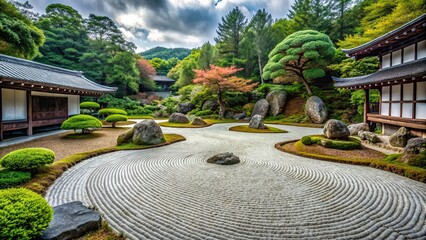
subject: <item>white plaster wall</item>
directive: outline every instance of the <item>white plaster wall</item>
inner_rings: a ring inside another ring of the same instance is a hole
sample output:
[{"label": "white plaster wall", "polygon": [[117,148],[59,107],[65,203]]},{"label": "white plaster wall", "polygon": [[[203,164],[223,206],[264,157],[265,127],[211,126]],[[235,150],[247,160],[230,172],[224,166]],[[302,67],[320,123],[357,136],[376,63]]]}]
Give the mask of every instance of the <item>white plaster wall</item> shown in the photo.
[{"label": "white plaster wall", "polygon": [[67,97],[68,99],[68,114],[69,116],[72,115],[80,114],[80,105],[79,107],[80,101],[80,96],[78,95],[59,94],[53,93],[39,92],[33,91],[32,94],[34,96],[42,96],[61,97]]},{"label": "white plaster wall", "polygon": [[424,58],[426,57],[426,40],[424,40],[417,43],[417,59]]},{"label": "white plaster wall", "polygon": [[415,60],[415,44],[413,44],[409,46],[405,48],[404,49],[404,53],[403,60],[404,64],[405,62],[409,62]]},{"label": "white plaster wall", "polygon": [[383,55],[382,58],[382,68],[385,68],[390,67],[390,54],[385,54],[387,55]]},{"label": "white plaster wall", "polygon": [[27,118],[27,106],[26,91],[20,90],[8,89],[2,88],[2,120],[4,121],[19,120],[26,120]]},{"label": "white plaster wall", "polygon": [[392,66],[398,65],[401,64],[401,50],[397,50],[397,51],[392,52]]}]

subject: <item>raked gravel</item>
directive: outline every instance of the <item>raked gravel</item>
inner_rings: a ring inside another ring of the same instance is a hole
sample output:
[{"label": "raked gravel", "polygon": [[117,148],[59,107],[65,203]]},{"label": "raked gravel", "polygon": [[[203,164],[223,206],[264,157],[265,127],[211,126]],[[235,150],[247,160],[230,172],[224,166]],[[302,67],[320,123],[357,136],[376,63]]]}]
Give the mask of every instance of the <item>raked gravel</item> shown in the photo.
[{"label": "raked gravel", "polygon": [[[217,124],[210,127],[199,129],[162,128],[165,133],[176,133],[185,136],[188,140],[163,147],[144,150],[114,152],[89,159],[66,171],[48,191],[46,198],[52,206],[77,200],[98,209],[113,229],[123,233],[129,239],[359,239],[426,239],[426,185],[395,174],[371,168],[309,159],[288,154],[274,149],[274,143],[299,138],[304,135],[321,133],[321,129],[273,125],[290,132],[279,134],[256,134],[227,131],[229,127],[239,124]],[[228,166],[209,164],[205,161],[214,154],[230,151],[241,158],[241,163]]]}]

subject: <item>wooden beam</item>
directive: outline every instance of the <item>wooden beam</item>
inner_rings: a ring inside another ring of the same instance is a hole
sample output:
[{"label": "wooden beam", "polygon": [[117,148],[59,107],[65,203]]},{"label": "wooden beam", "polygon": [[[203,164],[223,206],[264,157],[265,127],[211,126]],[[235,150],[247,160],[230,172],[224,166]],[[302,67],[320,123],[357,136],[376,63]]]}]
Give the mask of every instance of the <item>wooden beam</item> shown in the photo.
[{"label": "wooden beam", "polygon": [[3,131],[2,116],[2,89],[0,86],[0,141],[4,140],[3,139]]},{"label": "wooden beam", "polygon": [[369,89],[364,89],[365,96],[364,97],[364,113],[363,120],[364,118],[364,123],[369,123],[366,121],[368,121],[367,117],[367,113],[369,113]]},{"label": "wooden beam", "polygon": [[388,124],[393,125],[406,127],[424,130],[426,130],[426,120],[424,119],[415,119],[403,118],[388,116],[384,116],[376,114],[367,114],[368,121],[369,121]]},{"label": "wooden beam", "polygon": [[28,91],[26,93],[27,99],[27,118],[28,124],[27,135],[29,136],[33,135],[33,128],[32,111],[32,100],[31,91],[26,90]]}]

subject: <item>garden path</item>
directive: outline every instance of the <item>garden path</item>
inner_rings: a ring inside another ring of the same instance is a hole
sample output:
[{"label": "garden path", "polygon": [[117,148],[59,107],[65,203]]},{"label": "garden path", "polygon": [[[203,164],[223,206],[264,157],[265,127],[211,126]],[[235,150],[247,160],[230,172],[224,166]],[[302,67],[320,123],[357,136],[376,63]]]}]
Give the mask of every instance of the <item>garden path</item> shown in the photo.
[{"label": "garden path", "polygon": [[[63,174],[48,191],[46,198],[52,206],[72,201],[79,200],[98,209],[113,229],[124,233],[129,239],[287,239],[291,238],[306,239],[402,239],[406,238],[423,239],[426,235],[426,185],[395,174],[371,168],[309,159],[278,151],[273,146],[277,142],[299,138],[304,135],[321,133],[321,129],[272,125],[290,131],[282,134],[259,134],[231,132],[226,129],[237,124],[217,124],[210,127],[198,129],[163,128],[164,133],[176,133],[185,136],[188,140],[159,148],[130,151],[121,151],[103,155],[84,161]],[[242,160],[240,164],[223,166],[206,163],[207,158],[217,153],[231,151]]]}]

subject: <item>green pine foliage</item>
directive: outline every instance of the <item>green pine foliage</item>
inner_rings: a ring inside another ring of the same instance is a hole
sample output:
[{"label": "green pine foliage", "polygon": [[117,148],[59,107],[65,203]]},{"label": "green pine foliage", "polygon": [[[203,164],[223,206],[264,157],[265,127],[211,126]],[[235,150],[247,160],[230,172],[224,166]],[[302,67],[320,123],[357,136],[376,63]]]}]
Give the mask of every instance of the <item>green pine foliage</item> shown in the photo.
[{"label": "green pine foliage", "polygon": [[6,169],[2,169],[4,170],[0,170],[0,189],[2,189],[14,187],[26,182],[31,179],[31,172],[14,171]]},{"label": "green pine foliage", "polygon": [[29,190],[22,188],[12,188],[8,189],[0,190],[0,239],[18,239],[27,240],[40,238],[43,230],[47,228],[53,217],[53,209],[42,196]]},{"label": "green pine foliage", "polygon": [[105,108],[98,111],[99,115],[104,115],[108,116],[114,114],[127,115],[127,112],[125,110],[114,108]]},{"label": "green pine foliage", "polygon": [[112,127],[115,127],[117,122],[122,121],[127,121],[128,119],[128,117],[124,115],[118,114],[111,114],[113,115],[109,115],[105,120],[107,122],[112,123]]},{"label": "green pine foliage", "polygon": [[172,48],[156,47],[140,53],[139,54],[145,58],[145,59],[150,60],[154,58],[159,58],[165,60],[171,59],[172,58],[176,58],[180,60],[181,60],[188,56],[191,52],[191,50],[186,48]]},{"label": "green pine foliage", "polygon": [[90,133],[94,130],[102,127],[102,122],[96,118],[89,115],[81,114],[79,114],[71,117],[64,121],[61,126],[62,129],[72,130],[76,131],[77,130],[81,130],[83,134],[84,133]]},{"label": "green pine foliage", "polygon": [[83,102],[81,103],[80,104],[80,109],[99,109],[100,107],[99,103],[93,102]]},{"label": "green pine foliage", "polygon": [[312,30],[307,30],[294,33],[286,38],[273,49],[269,55],[269,60],[264,69],[263,77],[266,79],[273,79],[288,75],[296,75],[304,84],[308,93],[312,95],[312,91],[309,82],[314,79],[323,77],[326,74],[324,70],[327,64],[335,54],[335,49],[329,37],[322,33]]},{"label": "green pine foliage", "polygon": [[48,149],[44,148],[25,148],[23,149],[16,150],[7,154],[0,160],[0,164],[5,168],[9,169],[14,170],[32,171],[47,164],[53,163],[55,156],[54,152]]}]

